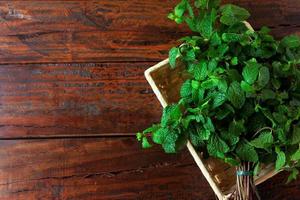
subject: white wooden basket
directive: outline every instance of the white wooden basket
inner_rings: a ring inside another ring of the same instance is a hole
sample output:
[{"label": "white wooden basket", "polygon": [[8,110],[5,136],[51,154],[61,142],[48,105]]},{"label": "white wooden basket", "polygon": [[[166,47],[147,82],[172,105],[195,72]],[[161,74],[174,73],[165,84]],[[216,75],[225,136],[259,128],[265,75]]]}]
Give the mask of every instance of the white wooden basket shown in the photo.
[{"label": "white wooden basket", "polygon": [[[179,96],[180,87],[186,78],[184,71],[184,64],[177,60],[177,65],[175,69],[171,69],[169,66],[169,59],[167,59],[153,66],[145,71],[145,76],[162,106],[165,107],[170,103],[178,102]],[[223,200],[227,200],[233,191],[235,187],[236,176],[235,168],[217,159],[213,158],[204,159],[199,151],[198,154],[189,140],[187,143],[187,147],[199,168],[205,177],[218,198],[218,199]],[[255,181],[255,184],[259,184],[270,178],[279,172],[274,171],[274,165],[270,165],[266,166],[263,166],[260,174],[256,177],[254,177]],[[251,26],[245,21],[246,26],[250,29],[253,30]]]}]

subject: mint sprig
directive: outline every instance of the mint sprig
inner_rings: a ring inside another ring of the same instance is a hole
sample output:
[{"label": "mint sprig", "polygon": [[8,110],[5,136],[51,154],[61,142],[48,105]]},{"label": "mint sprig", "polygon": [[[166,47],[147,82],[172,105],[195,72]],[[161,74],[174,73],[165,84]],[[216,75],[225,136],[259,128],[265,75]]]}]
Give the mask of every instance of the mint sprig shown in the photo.
[{"label": "mint sprig", "polygon": [[280,40],[275,40],[266,26],[257,31],[249,30],[244,22],[251,16],[246,9],[230,4],[220,6],[220,0],[182,0],[167,17],[179,24],[186,23],[194,35],[182,38],[183,45],[171,49],[169,53],[169,61],[171,68],[175,68],[178,59],[185,63],[187,71],[191,77],[182,84],[179,101],[166,107],[163,112],[161,122],[147,129],[142,133],[138,133],[137,137],[145,148],[151,147],[150,137],[154,143],[161,144],[166,153],[174,153],[181,149],[189,139],[196,148],[211,156],[219,158],[232,165],[237,165],[243,161],[253,162],[257,174],[262,163],[274,163],[277,170],[285,169],[292,172],[288,181],[296,178],[300,164],[300,121],[300,37],[296,35],[287,36]]}]

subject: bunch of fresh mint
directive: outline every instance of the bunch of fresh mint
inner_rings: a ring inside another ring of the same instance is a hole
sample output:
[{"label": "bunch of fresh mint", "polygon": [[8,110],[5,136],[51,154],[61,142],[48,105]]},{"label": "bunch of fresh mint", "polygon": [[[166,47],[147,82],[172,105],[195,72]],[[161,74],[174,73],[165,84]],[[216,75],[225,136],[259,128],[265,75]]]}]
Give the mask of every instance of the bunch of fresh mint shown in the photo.
[{"label": "bunch of fresh mint", "polygon": [[300,164],[300,124],[299,120],[300,114],[300,36],[293,35],[287,36],[279,41],[273,38],[269,33],[269,29],[265,26],[258,31],[249,30],[243,22],[251,16],[246,9],[230,4],[220,6],[220,0],[195,0],[193,7],[188,0],[182,0],[168,17],[179,24],[185,22],[193,32],[194,36],[188,36],[181,39],[183,44],[179,47],[172,48],[169,53],[169,63],[172,68],[176,68],[176,59],[182,60],[186,65],[186,69],[191,77],[183,83],[180,92],[181,97],[178,103],[170,105],[164,109],[160,123],[156,124],[137,135],[138,140],[142,142],[144,148],[152,147],[149,138],[155,143],[161,145],[166,153],[174,153],[184,146],[189,139],[194,146],[208,155],[221,159],[232,165],[237,165],[242,161],[248,161],[256,164],[255,171],[259,171],[260,163],[274,163],[277,170],[285,169],[291,171],[290,180],[296,178]]}]

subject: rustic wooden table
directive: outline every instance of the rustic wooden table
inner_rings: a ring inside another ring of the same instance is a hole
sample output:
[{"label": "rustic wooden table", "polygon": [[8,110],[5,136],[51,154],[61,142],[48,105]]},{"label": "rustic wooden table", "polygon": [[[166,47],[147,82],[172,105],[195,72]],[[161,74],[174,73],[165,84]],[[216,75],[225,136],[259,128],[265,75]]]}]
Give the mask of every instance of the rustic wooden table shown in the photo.
[{"label": "rustic wooden table", "polygon": [[[32,0],[21,1],[9,0],[0,0],[0,170],[0,199],[19,199],[23,200],[40,199],[137,199],[146,200],[173,199],[177,200],[204,199],[214,199],[213,192],[196,166],[187,151],[174,155],[166,155],[158,148],[142,151],[134,136],[135,132],[146,127],[151,123],[159,120],[161,109],[159,104],[143,76],[143,71],[157,62],[167,57],[168,49],[183,35],[187,34],[186,27],[179,28],[165,17],[176,2],[172,0],[97,0],[55,0],[44,1]],[[252,13],[251,24],[256,28],[267,24],[278,38],[290,33],[300,33],[300,0],[237,0],[230,1],[248,8]],[[283,200],[300,199],[300,180],[285,186],[286,172],[281,174],[259,186],[263,199]]]}]

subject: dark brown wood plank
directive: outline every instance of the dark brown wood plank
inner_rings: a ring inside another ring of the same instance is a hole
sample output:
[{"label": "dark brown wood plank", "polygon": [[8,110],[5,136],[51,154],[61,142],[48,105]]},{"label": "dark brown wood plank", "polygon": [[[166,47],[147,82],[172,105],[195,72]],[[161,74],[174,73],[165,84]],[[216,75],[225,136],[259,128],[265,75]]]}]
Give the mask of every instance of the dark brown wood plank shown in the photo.
[{"label": "dark brown wood plank", "polygon": [[170,9],[174,6],[175,2],[171,1],[161,1],[157,0],[149,1],[137,1],[106,0],[102,1],[0,1],[0,21],[1,25],[0,38],[0,63],[56,62],[83,62],[130,61],[138,61],[159,60],[165,58],[167,51],[174,42],[179,36],[178,32],[175,28],[175,24],[167,20],[166,16]]},{"label": "dark brown wood plank", "polygon": [[38,64],[22,65],[1,65],[0,70],[0,137],[16,137],[48,135],[112,134],[133,134],[147,127],[152,123],[160,120],[161,111],[161,107],[159,103],[145,79],[143,75],[144,70],[155,63],[115,63],[113,64],[46,64],[42,65]]},{"label": "dark brown wood plank", "polygon": [[147,150],[142,150],[134,138],[112,139],[107,138],[105,139],[79,139],[39,140],[11,141],[0,141],[0,200],[17,199],[81,199],[79,200],[92,199],[139,199],[143,200],[154,199],[152,200],[167,199],[181,200],[188,199],[214,199],[213,193],[205,179],[194,163],[187,151],[173,155],[168,155],[162,152],[159,148],[155,148]]},{"label": "dark brown wood plank", "polygon": [[300,180],[299,178],[296,180],[288,184],[286,184],[287,178],[289,174],[287,173],[289,172],[282,172],[277,175],[258,186],[258,189],[263,200],[299,200],[300,188]]},{"label": "dark brown wood plank", "polygon": [[[107,0],[99,1],[32,1],[0,1],[0,63],[19,63],[87,62],[134,61],[157,61],[166,57],[168,49],[176,44],[175,40],[188,33],[186,28],[175,24],[166,19],[166,15],[176,3],[170,0],[166,1],[154,0],[150,1],[142,0],[123,1],[119,0],[111,1]],[[246,0],[238,1],[225,1],[236,3],[249,9],[253,13],[250,21],[255,28],[265,25],[270,26],[277,37],[281,37],[286,34],[300,32],[300,2],[296,0],[288,0],[284,1],[278,0],[273,1],[269,0],[263,1],[258,0],[250,1]]]},{"label": "dark brown wood plank", "polygon": [[[214,196],[212,190],[186,150],[179,154],[169,155],[164,153],[157,147],[143,151],[134,138],[94,139],[68,139],[46,140],[28,140],[0,141],[0,199],[6,200],[15,199],[78,199],[82,200],[89,199],[125,199],[158,200],[162,199],[183,200],[194,200],[198,199],[213,200]],[[288,173],[281,173],[258,187],[263,200],[297,200],[300,192],[300,180],[284,185]]]}]

